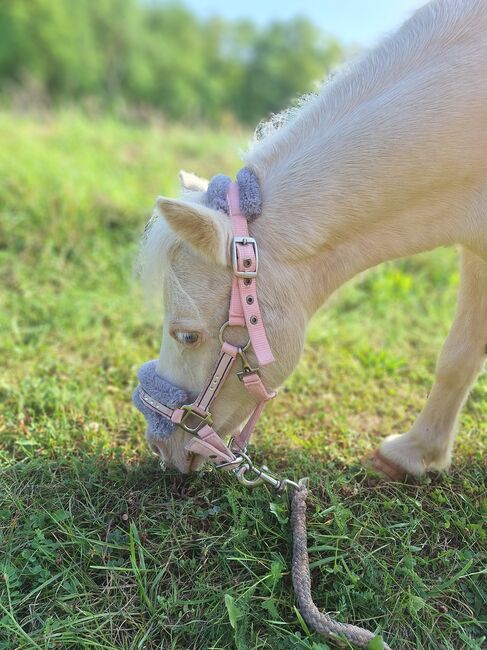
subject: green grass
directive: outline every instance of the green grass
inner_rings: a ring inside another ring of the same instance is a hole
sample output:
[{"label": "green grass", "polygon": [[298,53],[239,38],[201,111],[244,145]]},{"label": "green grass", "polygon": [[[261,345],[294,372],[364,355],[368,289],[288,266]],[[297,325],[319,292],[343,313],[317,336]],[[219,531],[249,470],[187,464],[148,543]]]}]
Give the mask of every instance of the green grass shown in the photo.
[{"label": "green grass", "polygon": [[[145,311],[131,271],[138,238],[157,193],[174,193],[179,165],[206,175],[238,169],[237,149],[246,143],[246,133],[189,132],[178,127],[132,127],[108,119],[95,122],[68,112],[45,120],[0,114],[0,367],[0,649],[258,649],[322,649],[332,646],[308,631],[296,612],[289,571],[291,543],[286,504],[263,489],[249,492],[209,469],[190,479],[162,472],[144,444],[142,418],[129,403],[138,364],[158,353],[161,315]],[[264,418],[256,439],[256,457],[289,477],[310,476],[309,530],[314,594],[317,605],[345,620],[382,632],[395,650],[483,649],[487,627],[485,454],[487,449],[486,382],[479,380],[464,411],[451,475],[427,477],[416,485],[385,484],[366,474],[359,462],[388,433],[408,430],[431,385],[435,360],[453,314],[458,278],[455,251],[442,250],[376,269],[345,287],[311,323],[304,359]]]}]

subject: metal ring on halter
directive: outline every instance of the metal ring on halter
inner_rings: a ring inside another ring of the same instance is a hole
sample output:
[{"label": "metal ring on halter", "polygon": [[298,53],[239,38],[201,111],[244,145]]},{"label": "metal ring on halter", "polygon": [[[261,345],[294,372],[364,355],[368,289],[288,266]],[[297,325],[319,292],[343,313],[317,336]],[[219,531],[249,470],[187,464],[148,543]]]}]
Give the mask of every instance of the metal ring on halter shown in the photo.
[{"label": "metal ring on halter", "polygon": [[[225,330],[229,325],[230,327],[229,321],[226,321],[221,327],[219,333],[219,340],[222,345],[225,341],[223,337],[223,334]],[[239,346],[242,351],[244,352],[248,350],[251,344],[251,342],[250,337],[245,345],[246,346]]]},{"label": "metal ring on halter", "polygon": [[232,466],[236,465],[235,469],[241,465],[244,461],[244,459],[242,456],[238,456],[233,460],[224,462],[215,466],[216,469],[221,469]]}]

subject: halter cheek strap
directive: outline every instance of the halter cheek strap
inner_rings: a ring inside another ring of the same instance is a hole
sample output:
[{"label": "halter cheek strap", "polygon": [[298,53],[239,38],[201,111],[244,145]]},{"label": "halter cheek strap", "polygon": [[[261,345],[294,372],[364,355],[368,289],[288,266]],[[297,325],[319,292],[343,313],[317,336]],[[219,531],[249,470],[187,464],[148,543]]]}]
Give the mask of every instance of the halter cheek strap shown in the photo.
[{"label": "halter cheek strap", "polygon": [[234,236],[232,243],[232,261],[234,273],[229,312],[229,326],[245,326],[248,331],[254,352],[261,366],[267,365],[273,362],[274,358],[268,342],[257,297],[258,250],[256,241],[249,236],[247,219],[240,213],[239,200],[239,186],[233,182],[229,187],[228,198],[230,217]]},{"label": "halter cheek strap", "polygon": [[[222,346],[213,371],[197,398],[190,404],[173,408],[162,403],[139,385],[138,396],[145,407],[174,423],[193,435],[186,445],[186,451],[201,455],[222,466],[230,468],[240,461],[238,454],[245,450],[253,431],[266,403],[276,395],[275,391],[267,391],[259,375],[259,368],[252,368],[244,352],[251,345],[261,367],[274,361],[263,323],[257,295],[258,253],[256,240],[249,236],[247,219],[241,213],[239,203],[239,186],[233,182],[229,188],[227,197],[233,233],[232,248],[232,262],[234,274],[232,285],[228,320],[222,327],[220,334]],[[228,447],[213,428],[210,407],[238,358],[242,362],[242,370],[237,373],[245,388],[257,404],[242,430],[234,434]],[[223,340],[223,334],[226,326],[241,326],[247,329],[250,343],[242,349]]]}]

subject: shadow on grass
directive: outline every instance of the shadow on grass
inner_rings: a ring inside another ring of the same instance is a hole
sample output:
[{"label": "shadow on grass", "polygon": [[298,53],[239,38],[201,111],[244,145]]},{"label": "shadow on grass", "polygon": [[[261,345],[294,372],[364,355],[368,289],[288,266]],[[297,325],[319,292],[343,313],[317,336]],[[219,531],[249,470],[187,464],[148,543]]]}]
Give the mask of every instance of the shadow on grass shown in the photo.
[{"label": "shadow on grass", "polygon": [[[0,482],[0,531],[2,546],[0,648],[29,647],[52,648],[306,648],[313,650],[327,647],[319,636],[311,634],[296,615],[289,571],[291,546],[287,502],[262,488],[247,492],[229,476],[206,470],[193,477],[162,473],[156,458],[132,464],[110,458],[68,453],[55,459],[31,458],[4,459]],[[308,504],[309,536],[314,595],[318,606],[346,621],[385,631],[393,648],[481,648],[487,599],[485,584],[486,537],[482,522],[486,507],[485,470],[479,465],[458,469],[452,476],[427,478],[418,485],[385,484],[367,475],[362,468],[306,460],[300,452],[291,452],[285,465],[311,475],[312,494]],[[283,469],[281,459],[276,459],[276,468]]]}]

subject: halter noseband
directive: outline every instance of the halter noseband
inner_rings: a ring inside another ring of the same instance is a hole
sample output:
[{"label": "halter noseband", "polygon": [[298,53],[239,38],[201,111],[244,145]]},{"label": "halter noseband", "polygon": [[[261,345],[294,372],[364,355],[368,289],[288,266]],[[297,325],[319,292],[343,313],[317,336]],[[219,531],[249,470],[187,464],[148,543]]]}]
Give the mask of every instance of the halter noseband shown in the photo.
[{"label": "halter noseband", "polygon": [[[259,368],[273,362],[274,358],[268,342],[258,300],[256,286],[258,271],[258,250],[256,240],[249,236],[248,223],[240,208],[238,183],[230,183],[227,196],[232,231],[231,256],[234,275],[232,285],[228,319],[222,326],[219,334],[221,349],[213,371],[202,390],[192,403],[174,406],[163,403],[157,398],[156,391],[150,389],[158,381],[167,387],[164,393],[170,392],[172,402],[185,392],[180,388],[170,385],[157,375],[150,387],[143,385],[142,376],[139,371],[141,383],[134,392],[134,403],[150,422],[162,417],[164,421],[160,424],[178,426],[193,436],[185,446],[187,451],[202,455],[221,467],[231,469],[242,461],[242,457],[258,419],[266,403],[276,395],[275,391],[267,391],[259,375]],[[228,447],[212,427],[213,420],[210,408],[232,368],[238,356],[243,368],[236,374],[257,404],[241,431],[233,434]],[[245,327],[250,337],[245,347],[238,347],[224,340],[225,328],[234,326]],[[260,366],[251,368],[245,353],[251,345]]]}]

